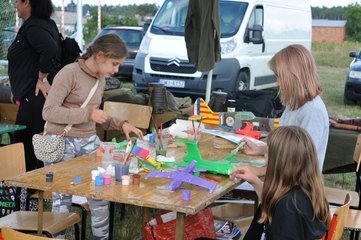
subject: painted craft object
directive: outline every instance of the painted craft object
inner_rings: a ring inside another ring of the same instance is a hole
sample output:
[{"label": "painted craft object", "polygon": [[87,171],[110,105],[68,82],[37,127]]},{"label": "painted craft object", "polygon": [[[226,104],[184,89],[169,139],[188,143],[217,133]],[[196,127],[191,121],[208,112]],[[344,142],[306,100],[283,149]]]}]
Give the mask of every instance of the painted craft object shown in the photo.
[{"label": "painted craft object", "polygon": [[229,173],[236,167],[228,161],[223,160],[211,161],[203,160],[200,153],[196,142],[190,140],[178,138],[175,140],[186,144],[187,149],[187,153],[183,158],[184,162],[173,162],[168,164],[179,166],[185,166],[187,165],[195,159],[196,163],[195,168],[202,169],[204,169],[209,172],[218,174],[229,175]]},{"label": "painted craft object", "polygon": [[212,192],[216,189],[217,183],[208,181],[199,177],[194,176],[193,173],[195,167],[197,163],[196,161],[192,161],[183,171],[177,172],[178,171],[170,172],[166,172],[154,171],[148,174],[145,178],[145,179],[154,178],[169,178],[173,179],[169,186],[168,187],[169,190],[174,191],[179,188],[182,184],[184,182],[185,182],[202,187],[209,189],[210,192]]}]

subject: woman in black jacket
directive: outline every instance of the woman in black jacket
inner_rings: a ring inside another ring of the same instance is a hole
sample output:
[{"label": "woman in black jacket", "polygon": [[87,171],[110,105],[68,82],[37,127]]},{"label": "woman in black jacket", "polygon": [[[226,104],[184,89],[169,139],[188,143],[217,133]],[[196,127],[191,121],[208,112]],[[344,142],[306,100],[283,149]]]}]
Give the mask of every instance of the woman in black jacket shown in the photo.
[{"label": "woman in black jacket", "polygon": [[23,19],[24,22],[20,28],[14,41],[9,48],[7,57],[9,63],[8,70],[12,92],[15,100],[19,106],[16,123],[27,126],[26,130],[14,133],[16,142],[23,142],[25,147],[26,168],[27,172],[42,166],[42,162],[38,162],[34,154],[32,143],[32,136],[36,133],[42,132],[45,123],[42,117],[42,109],[53,78],[60,68],[59,62],[60,40],[58,29],[55,23],[50,17],[54,10],[51,0],[16,0],[15,4],[19,18]]}]

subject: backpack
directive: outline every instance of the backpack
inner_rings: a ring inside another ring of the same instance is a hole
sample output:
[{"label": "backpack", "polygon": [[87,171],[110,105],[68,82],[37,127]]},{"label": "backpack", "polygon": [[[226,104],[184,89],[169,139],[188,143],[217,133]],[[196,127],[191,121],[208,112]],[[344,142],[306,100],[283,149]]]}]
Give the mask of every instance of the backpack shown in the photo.
[{"label": "backpack", "polygon": [[78,44],[75,39],[67,37],[64,38],[60,32],[59,34],[61,41],[61,45],[60,43],[61,48],[60,57],[60,67],[62,68],[66,65],[75,62],[75,60],[79,57],[82,52]]}]

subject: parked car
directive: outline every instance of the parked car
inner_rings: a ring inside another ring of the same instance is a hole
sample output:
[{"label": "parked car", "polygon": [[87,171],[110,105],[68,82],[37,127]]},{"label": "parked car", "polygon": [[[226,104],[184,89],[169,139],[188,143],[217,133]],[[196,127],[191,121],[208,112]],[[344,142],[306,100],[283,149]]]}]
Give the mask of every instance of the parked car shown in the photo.
[{"label": "parked car", "polygon": [[361,106],[361,49],[359,52],[353,51],[349,53],[349,56],[354,58],[350,65],[349,69],[346,76],[346,80],[344,94],[344,104],[347,105],[351,105],[360,104]]},{"label": "parked car", "polygon": [[121,37],[125,41],[129,53],[128,57],[120,67],[118,73],[115,74],[115,76],[120,78],[124,78],[131,81],[132,79],[132,75],[135,57],[138,52],[143,36],[143,27],[121,26],[107,26],[100,31],[98,35],[94,38],[93,42],[101,36],[114,33]]}]

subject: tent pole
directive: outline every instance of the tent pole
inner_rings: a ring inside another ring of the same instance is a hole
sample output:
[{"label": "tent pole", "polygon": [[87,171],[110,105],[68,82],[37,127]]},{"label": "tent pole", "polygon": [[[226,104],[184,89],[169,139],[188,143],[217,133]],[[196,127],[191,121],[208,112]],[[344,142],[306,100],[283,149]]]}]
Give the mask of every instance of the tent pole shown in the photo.
[{"label": "tent pole", "polygon": [[212,81],[213,69],[211,69],[208,73],[206,87],[206,94],[205,99],[206,103],[208,103],[210,99],[211,89]]}]

